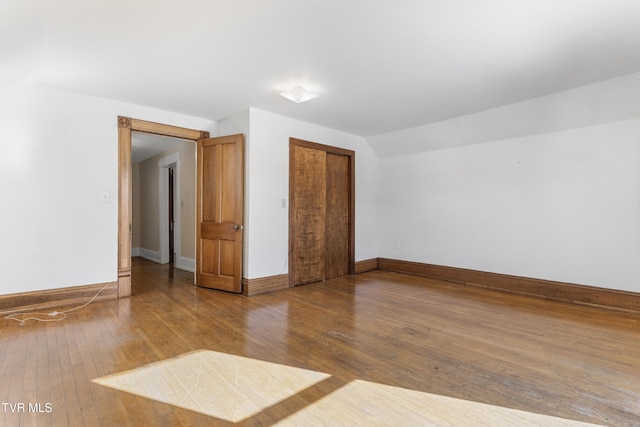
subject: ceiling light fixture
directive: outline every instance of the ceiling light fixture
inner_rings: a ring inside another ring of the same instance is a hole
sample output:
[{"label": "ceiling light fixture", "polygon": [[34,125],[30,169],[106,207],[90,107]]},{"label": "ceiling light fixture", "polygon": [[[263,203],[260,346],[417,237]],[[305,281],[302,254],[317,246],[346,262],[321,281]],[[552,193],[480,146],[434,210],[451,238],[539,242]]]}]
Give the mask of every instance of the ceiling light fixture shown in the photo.
[{"label": "ceiling light fixture", "polygon": [[279,93],[280,95],[289,100],[296,103],[299,103],[307,101],[317,97],[318,95],[307,90],[301,86],[297,86],[292,89],[284,92]]}]

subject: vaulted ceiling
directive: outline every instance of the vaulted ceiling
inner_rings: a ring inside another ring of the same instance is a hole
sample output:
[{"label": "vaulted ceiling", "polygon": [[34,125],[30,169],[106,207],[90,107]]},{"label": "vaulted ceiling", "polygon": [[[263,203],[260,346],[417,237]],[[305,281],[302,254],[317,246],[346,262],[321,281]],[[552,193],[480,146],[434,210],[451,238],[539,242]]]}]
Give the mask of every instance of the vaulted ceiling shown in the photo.
[{"label": "vaulted ceiling", "polygon": [[[640,0],[289,0],[5,0],[0,3],[0,97],[37,83],[215,120],[216,121],[250,106],[365,137],[442,121],[640,71]],[[276,94],[299,84],[321,95],[304,104],[293,104]]]}]

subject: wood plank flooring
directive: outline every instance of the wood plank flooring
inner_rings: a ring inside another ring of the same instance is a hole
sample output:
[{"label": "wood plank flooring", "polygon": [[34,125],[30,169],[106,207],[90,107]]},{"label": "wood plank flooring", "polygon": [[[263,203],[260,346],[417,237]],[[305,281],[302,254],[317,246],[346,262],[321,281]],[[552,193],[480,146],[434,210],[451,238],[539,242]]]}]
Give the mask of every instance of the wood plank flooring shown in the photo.
[{"label": "wood plank flooring", "polygon": [[571,421],[616,426],[640,426],[640,316],[489,291],[388,272],[375,271],[251,297],[192,287],[192,275],[139,259],[133,259],[132,298],[97,302],[71,313],[63,321],[46,323],[0,320],[0,425],[76,426],[153,425],[374,425],[483,425],[482,419],[496,425],[572,425]]}]

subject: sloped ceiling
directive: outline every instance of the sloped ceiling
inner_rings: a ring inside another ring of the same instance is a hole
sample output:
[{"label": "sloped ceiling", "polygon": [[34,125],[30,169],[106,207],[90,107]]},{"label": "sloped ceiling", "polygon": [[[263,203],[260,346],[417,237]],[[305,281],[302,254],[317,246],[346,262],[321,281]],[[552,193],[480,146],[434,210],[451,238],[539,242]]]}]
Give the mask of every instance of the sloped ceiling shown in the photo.
[{"label": "sloped ceiling", "polygon": [[[640,71],[640,2],[636,0],[383,0],[55,0],[5,0],[0,3],[0,97],[37,83],[219,121],[249,106],[367,137],[432,124]],[[294,104],[276,95],[300,83],[321,96],[305,104]]]}]

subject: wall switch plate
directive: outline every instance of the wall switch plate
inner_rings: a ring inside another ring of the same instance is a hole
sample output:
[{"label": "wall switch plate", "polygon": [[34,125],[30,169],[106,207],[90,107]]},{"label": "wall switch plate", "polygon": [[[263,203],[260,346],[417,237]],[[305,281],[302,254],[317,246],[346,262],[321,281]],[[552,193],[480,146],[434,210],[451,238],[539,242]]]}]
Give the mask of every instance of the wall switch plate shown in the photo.
[{"label": "wall switch plate", "polygon": [[102,202],[105,203],[109,203],[110,201],[110,195],[108,191],[104,191],[102,194]]}]

